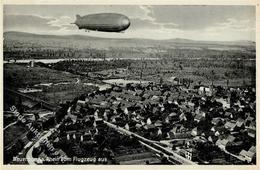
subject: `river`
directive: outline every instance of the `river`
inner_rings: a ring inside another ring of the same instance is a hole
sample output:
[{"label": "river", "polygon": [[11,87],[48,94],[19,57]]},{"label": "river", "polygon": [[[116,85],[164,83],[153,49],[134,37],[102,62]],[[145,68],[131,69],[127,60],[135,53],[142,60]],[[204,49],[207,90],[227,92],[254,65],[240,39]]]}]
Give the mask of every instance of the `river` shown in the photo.
[{"label": "river", "polygon": [[[102,61],[105,59],[101,58],[62,58],[58,59],[25,59],[17,60],[3,61],[3,63],[29,63],[31,61],[37,62],[41,62],[47,64],[56,63],[60,61],[71,60],[76,60],[93,61]],[[117,60],[159,60],[159,58],[146,58],[136,57],[134,58],[105,58],[106,61]]]}]

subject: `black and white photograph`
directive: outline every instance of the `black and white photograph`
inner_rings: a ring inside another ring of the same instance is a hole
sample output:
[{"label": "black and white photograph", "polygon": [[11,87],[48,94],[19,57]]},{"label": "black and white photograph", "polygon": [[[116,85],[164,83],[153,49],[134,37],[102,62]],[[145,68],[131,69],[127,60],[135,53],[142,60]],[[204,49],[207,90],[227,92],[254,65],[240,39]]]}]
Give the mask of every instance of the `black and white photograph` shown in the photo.
[{"label": "black and white photograph", "polygon": [[118,4],[73,4],[3,4],[3,93],[3,131],[3,165],[157,165],[233,165],[250,165],[255,166],[257,161],[256,113],[256,5],[182,5],[164,4],[160,5],[134,4],[130,5]]}]

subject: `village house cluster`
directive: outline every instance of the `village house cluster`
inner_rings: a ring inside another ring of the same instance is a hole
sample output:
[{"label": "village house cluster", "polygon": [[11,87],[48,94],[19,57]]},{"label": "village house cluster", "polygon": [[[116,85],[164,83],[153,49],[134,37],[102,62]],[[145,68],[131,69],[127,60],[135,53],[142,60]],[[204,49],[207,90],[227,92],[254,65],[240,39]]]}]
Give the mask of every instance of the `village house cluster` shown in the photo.
[{"label": "village house cluster", "polygon": [[[72,162],[78,164],[94,163],[99,164],[114,164],[141,159],[147,164],[153,164],[162,163],[162,159],[158,159],[154,154],[140,144],[137,139],[121,134],[115,129],[108,127],[109,123],[141,136],[172,151],[185,158],[199,164],[246,164],[255,163],[256,159],[256,103],[255,88],[232,88],[214,87],[194,86],[192,90],[180,85],[159,84],[148,82],[114,85],[112,83],[108,89],[98,90],[87,94],[83,94],[74,100],[69,107],[59,125],[49,137],[47,140],[55,149],[50,151],[43,143],[33,149],[32,154],[34,158],[40,158],[44,161],[37,163],[42,163],[46,164],[51,163],[68,164]],[[49,125],[55,123],[57,119],[57,114],[56,119],[45,119],[49,121],[38,123],[43,117],[37,118],[38,129],[46,129]],[[29,122],[35,122],[27,113],[26,118]],[[50,160],[55,158],[55,162]],[[53,123],[47,123],[51,120]]]},{"label": "village house cluster", "polygon": [[72,105],[70,117],[72,121],[76,122],[82,120],[82,125],[90,117],[112,123],[118,126],[161,144],[166,147],[170,147],[173,151],[186,158],[199,163],[210,163],[214,164],[223,163],[230,164],[230,162],[241,163],[255,163],[256,150],[255,147],[256,143],[255,98],[255,88],[237,88],[207,87],[199,86],[192,89],[187,89],[182,86],[164,85],[147,82],[142,84],[127,84],[122,87],[113,85],[110,89],[94,92],[89,94],[81,95]]}]

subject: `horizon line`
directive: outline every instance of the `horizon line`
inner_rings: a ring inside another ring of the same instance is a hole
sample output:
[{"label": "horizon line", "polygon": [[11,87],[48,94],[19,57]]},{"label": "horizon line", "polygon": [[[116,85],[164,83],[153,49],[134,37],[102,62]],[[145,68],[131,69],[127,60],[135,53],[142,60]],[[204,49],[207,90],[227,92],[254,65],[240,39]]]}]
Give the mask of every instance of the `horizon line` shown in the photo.
[{"label": "horizon line", "polygon": [[45,34],[47,33],[42,34],[29,32],[18,31],[14,31],[10,30],[11,31],[3,31],[3,34],[10,32],[22,33],[38,35],[55,36],[71,36],[75,35],[85,37],[99,38],[104,39],[119,39],[117,40],[124,39],[130,39],[147,40],[162,41],[173,40],[177,40],[175,39],[184,40],[193,41],[210,42],[251,42],[256,43],[256,41],[250,40],[225,40],[221,41],[215,40],[201,40],[191,39],[181,38],[175,37],[177,38],[164,39],[160,39],[144,38],[139,38],[135,37],[131,38],[127,37],[128,38],[119,38],[103,37],[89,35],[75,34]]}]

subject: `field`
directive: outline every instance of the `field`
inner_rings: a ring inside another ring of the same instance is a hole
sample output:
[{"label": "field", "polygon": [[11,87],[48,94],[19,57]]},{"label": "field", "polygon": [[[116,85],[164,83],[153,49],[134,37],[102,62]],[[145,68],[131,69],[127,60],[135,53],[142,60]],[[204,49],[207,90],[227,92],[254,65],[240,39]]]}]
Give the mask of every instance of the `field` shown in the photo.
[{"label": "field", "polygon": [[[116,78],[122,78],[136,80],[146,80],[164,83],[173,83],[168,81],[174,77],[178,78],[180,82],[188,82],[189,86],[201,85],[230,86],[242,86],[255,85],[256,74],[255,51],[255,42],[247,41],[222,42],[208,41],[198,41],[183,39],[155,40],[143,39],[113,39],[74,35],[62,36],[40,35],[18,32],[6,32],[4,35],[4,60],[37,59],[68,59],[68,60],[56,63],[42,65],[31,68],[26,65],[8,64],[4,64],[4,88],[21,88],[32,87],[35,85],[52,83],[52,86],[44,87],[42,92],[33,94],[51,103],[57,103],[69,100],[81,93],[87,92],[89,90],[83,83],[95,83],[103,79]],[[85,58],[91,59],[95,58],[102,59],[99,61],[84,61]],[[106,58],[115,59],[109,61],[105,60]],[[122,72],[118,68],[126,70]]]},{"label": "field", "polygon": [[42,83],[57,83],[65,81],[75,81],[75,79],[80,76],[78,76],[66,73],[61,71],[57,71],[41,67],[35,67],[31,68],[26,65],[11,64],[8,64],[4,65],[4,82],[7,88],[14,87],[24,87]]},{"label": "field", "polygon": [[[210,59],[191,59],[165,60],[165,59],[153,61],[143,61],[138,63],[134,63],[129,66],[130,78],[135,79],[139,79],[141,75],[143,79],[157,82],[161,81],[165,83],[168,82],[171,77],[174,77],[182,79],[191,80],[193,86],[194,85],[202,84],[207,85],[213,84],[217,86],[219,85],[224,86],[233,86],[254,85],[255,81],[255,60],[246,60],[232,59],[234,60],[226,59],[221,59],[215,60],[208,58]],[[207,61],[210,60],[211,62]]]},{"label": "field", "polygon": [[228,53],[238,58],[241,52],[247,55],[255,52],[255,42],[247,41],[222,42],[206,41],[198,41],[183,39],[154,40],[146,39],[116,39],[92,37],[86,36],[72,35],[64,36],[42,35],[18,32],[4,32],[4,60],[15,59],[30,59],[35,58],[48,59],[65,58],[69,59],[78,58],[137,58],[153,58],[170,56],[170,58],[193,58],[202,57],[213,54],[219,56],[224,56]]},{"label": "field", "polygon": [[11,146],[17,142],[17,140],[25,136],[26,136],[27,130],[23,125],[19,125],[15,124],[15,125],[9,127],[5,130],[4,131],[4,144],[5,148],[7,146]]},{"label": "field", "polygon": [[[44,91],[35,93],[27,93],[34,97],[38,97],[41,99],[51,103],[57,104],[61,102],[74,100],[73,99],[77,96],[82,93],[86,93],[97,88],[91,86],[87,86],[78,82],[81,80],[81,77],[67,72],[59,71],[51,69],[38,66],[32,67],[27,67],[27,65],[11,64],[4,64],[4,88],[16,90],[20,88],[40,88]],[[5,100],[7,103],[13,103],[9,101]],[[51,83],[51,85],[47,84]],[[7,97],[4,98],[7,99]],[[86,81],[88,80],[83,80]]]}]

